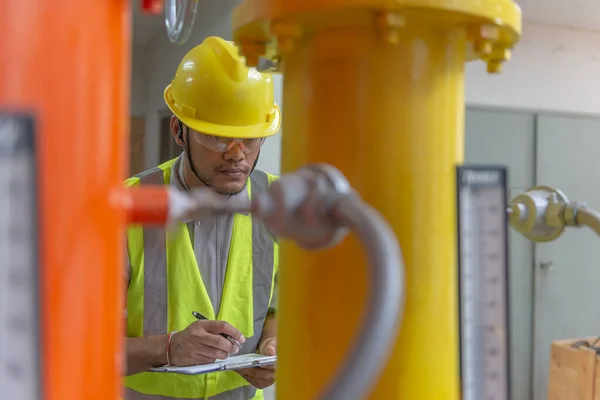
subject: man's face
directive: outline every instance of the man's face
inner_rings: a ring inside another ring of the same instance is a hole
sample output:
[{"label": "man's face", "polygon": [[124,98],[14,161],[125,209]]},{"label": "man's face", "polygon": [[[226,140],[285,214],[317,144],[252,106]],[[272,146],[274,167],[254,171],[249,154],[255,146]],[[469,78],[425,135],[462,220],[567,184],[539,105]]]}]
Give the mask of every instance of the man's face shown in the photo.
[{"label": "man's face", "polygon": [[218,193],[226,195],[232,195],[240,192],[245,188],[248,177],[259,153],[260,147],[255,150],[250,151],[246,148],[244,152],[242,149],[243,145],[234,142],[229,145],[226,151],[215,151],[203,145],[196,135],[203,135],[188,129],[190,128],[184,127],[184,139],[187,144],[189,153],[197,173],[202,180],[206,184]]}]

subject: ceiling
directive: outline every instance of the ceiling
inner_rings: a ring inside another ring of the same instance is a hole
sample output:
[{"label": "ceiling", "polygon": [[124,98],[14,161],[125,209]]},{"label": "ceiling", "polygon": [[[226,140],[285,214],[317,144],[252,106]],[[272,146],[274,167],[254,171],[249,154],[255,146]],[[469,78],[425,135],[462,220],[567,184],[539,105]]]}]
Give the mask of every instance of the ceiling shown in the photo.
[{"label": "ceiling", "polygon": [[[600,1],[596,0],[517,0],[523,10],[523,17],[525,21],[539,24],[594,31],[600,31]],[[165,34],[164,21],[164,15],[150,15],[142,13],[139,6],[140,1],[134,1],[133,24],[133,41],[136,46],[146,46],[159,34]],[[209,7],[213,4],[205,4]],[[204,6],[201,2],[200,7]]]}]

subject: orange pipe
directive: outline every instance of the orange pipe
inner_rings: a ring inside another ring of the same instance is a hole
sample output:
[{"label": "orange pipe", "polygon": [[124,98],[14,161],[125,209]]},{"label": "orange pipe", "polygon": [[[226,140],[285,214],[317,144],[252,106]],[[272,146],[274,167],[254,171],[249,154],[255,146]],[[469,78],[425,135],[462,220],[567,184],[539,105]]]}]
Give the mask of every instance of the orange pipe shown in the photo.
[{"label": "orange pipe", "polygon": [[167,224],[169,203],[168,198],[168,193],[164,186],[156,185],[148,185],[144,187],[135,187],[119,191],[116,196],[117,206],[126,213],[126,222],[132,224],[163,225]]},{"label": "orange pipe", "polygon": [[66,0],[0,0],[0,108],[34,114],[36,118],[40,177],[40,196],[42,303],[43,320],[42,333],[44,400],[110,400],[119,398],[121,388],[124,287],[122,274],[124,226],[124,215],[110,204],[109,194],[125,177],[127,161],[126,146],[129,109],[130,23],[130,3],[124,0],[96,1]]}]

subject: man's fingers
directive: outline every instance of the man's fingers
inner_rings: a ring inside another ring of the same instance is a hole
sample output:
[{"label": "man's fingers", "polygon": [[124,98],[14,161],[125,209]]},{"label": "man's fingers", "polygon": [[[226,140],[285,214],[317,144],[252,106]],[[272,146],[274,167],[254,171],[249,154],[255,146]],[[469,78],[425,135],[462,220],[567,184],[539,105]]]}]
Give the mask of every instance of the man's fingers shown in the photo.
[{"label": "man's fingers", "polygon": [[263,389],[272,385],[275,383],[275,371],[263,370],[259,368],[249,368],[247,369],[237,370],[240,376],[241,376],[253,386],[259,389]]},{"label": "man's fingers", "polygon": [[276,369],[276,365],[274,364],[269,364],[271,365],[267,365],[256,367],[262,369],[275,371]]},{"label": "man's fingers", "polygon": [[264,389],[274,384],[274,380],[254,379],[250,380],[252,381],[248,381],[252,384],[251,385],[259,389]]},{"label": "man's fingers", "polygon": [[205,345],[210,346],[221,351],[225,352],[229,354],[234,354],[239,351],[238,347],[229,340],[218,334],[209,333],[205,333],[204,335],[198,337],[198,342]]},{"label": "man's fingers", "polygon": [[232,337],[241,343],[244,343],[246,339],[241,332],[230,324],[225,321],[205,321],[205,328],[207,332],[213,333],[217,334],[222,333],[226,334]]},{"label": "man's fingers", "polygon": [[181,366],[192,366],[196,365],[209,364],[214,362],[216,360],[213,358],[207,357],[203,355],[199,354],[192,354],[190,355],[185,357],[181,360],[174,364],[172,365]]},{"label": "man's fingers", "polygon": [[250,377],[255,379],[266,380],[271,380],[275,379],[275,372],[276,371],[262,368],[249,368],[243,370],[244,374]]},{"label": "man's fingers", "polygon": [[269,356],[276,356],[277,354],[276,347],[273,345],[268,344],[264,350],[264,355]]},{"label": "man's fingers", "polygon": [[277,340],[275,337],[271,337],[267,339],[261,344],[259,351],[260,353],[261,354],[269,356],[276,356],[277,354]]},{"label": "man's fingers", "polygon": [[212,359],[210,362],[214,362],[215,359],[225,359],[229,357],[229,352],[225,350],[218,348],[212,346],[207,344],[198,344],[196,348],[196,354]]},{"label": "man's fingers", "polygon": [[215,357],[210,357],[205,355],[199,354],[197,354],[193,357],[194,361],[191,365],[201,365],[214,363],[216,359]]}]

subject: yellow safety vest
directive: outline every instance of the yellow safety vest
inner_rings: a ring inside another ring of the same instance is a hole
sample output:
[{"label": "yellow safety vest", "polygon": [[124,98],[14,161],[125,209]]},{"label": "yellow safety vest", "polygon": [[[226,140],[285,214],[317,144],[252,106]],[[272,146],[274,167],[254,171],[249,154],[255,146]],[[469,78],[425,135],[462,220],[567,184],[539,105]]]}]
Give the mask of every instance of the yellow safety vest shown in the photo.
[{"label": "yellow safety vest", "polygon": [[[249,215],[235,214],[220,310],[216,317],[198,267],[187,225],[182,223],[173,231],[150,226],[131,225],[127,230],[127,249],[130,262],[130,280],[127,296],[127,337],[136,337],[163,334],[173,331],[181,331],[194,321],[191,311],[195,310],[211,319],[225,320],[239,329],[247,339],[240,354],[256,352],[265,319],[273,297],[274,277],[278,270],[278,246],[262,223]],[[132,397],[145,398],[137,393],[146,394],[150,400],[156,394],[162,399],[204,399],[217,400],[221,398],[263,399],[262,391],[256,389],[235,372],[228,371],[194,376],[177,374],[144,372],[125,378],[125,387],[138,392]],[[131,187],[142,184],[169,184],[172,166],[175,160],[171,160],[127,180],[126,185]],[[276,176],[256,170],[251,174],[247,185],[249,197],[253,190],[266,190]]]}]

